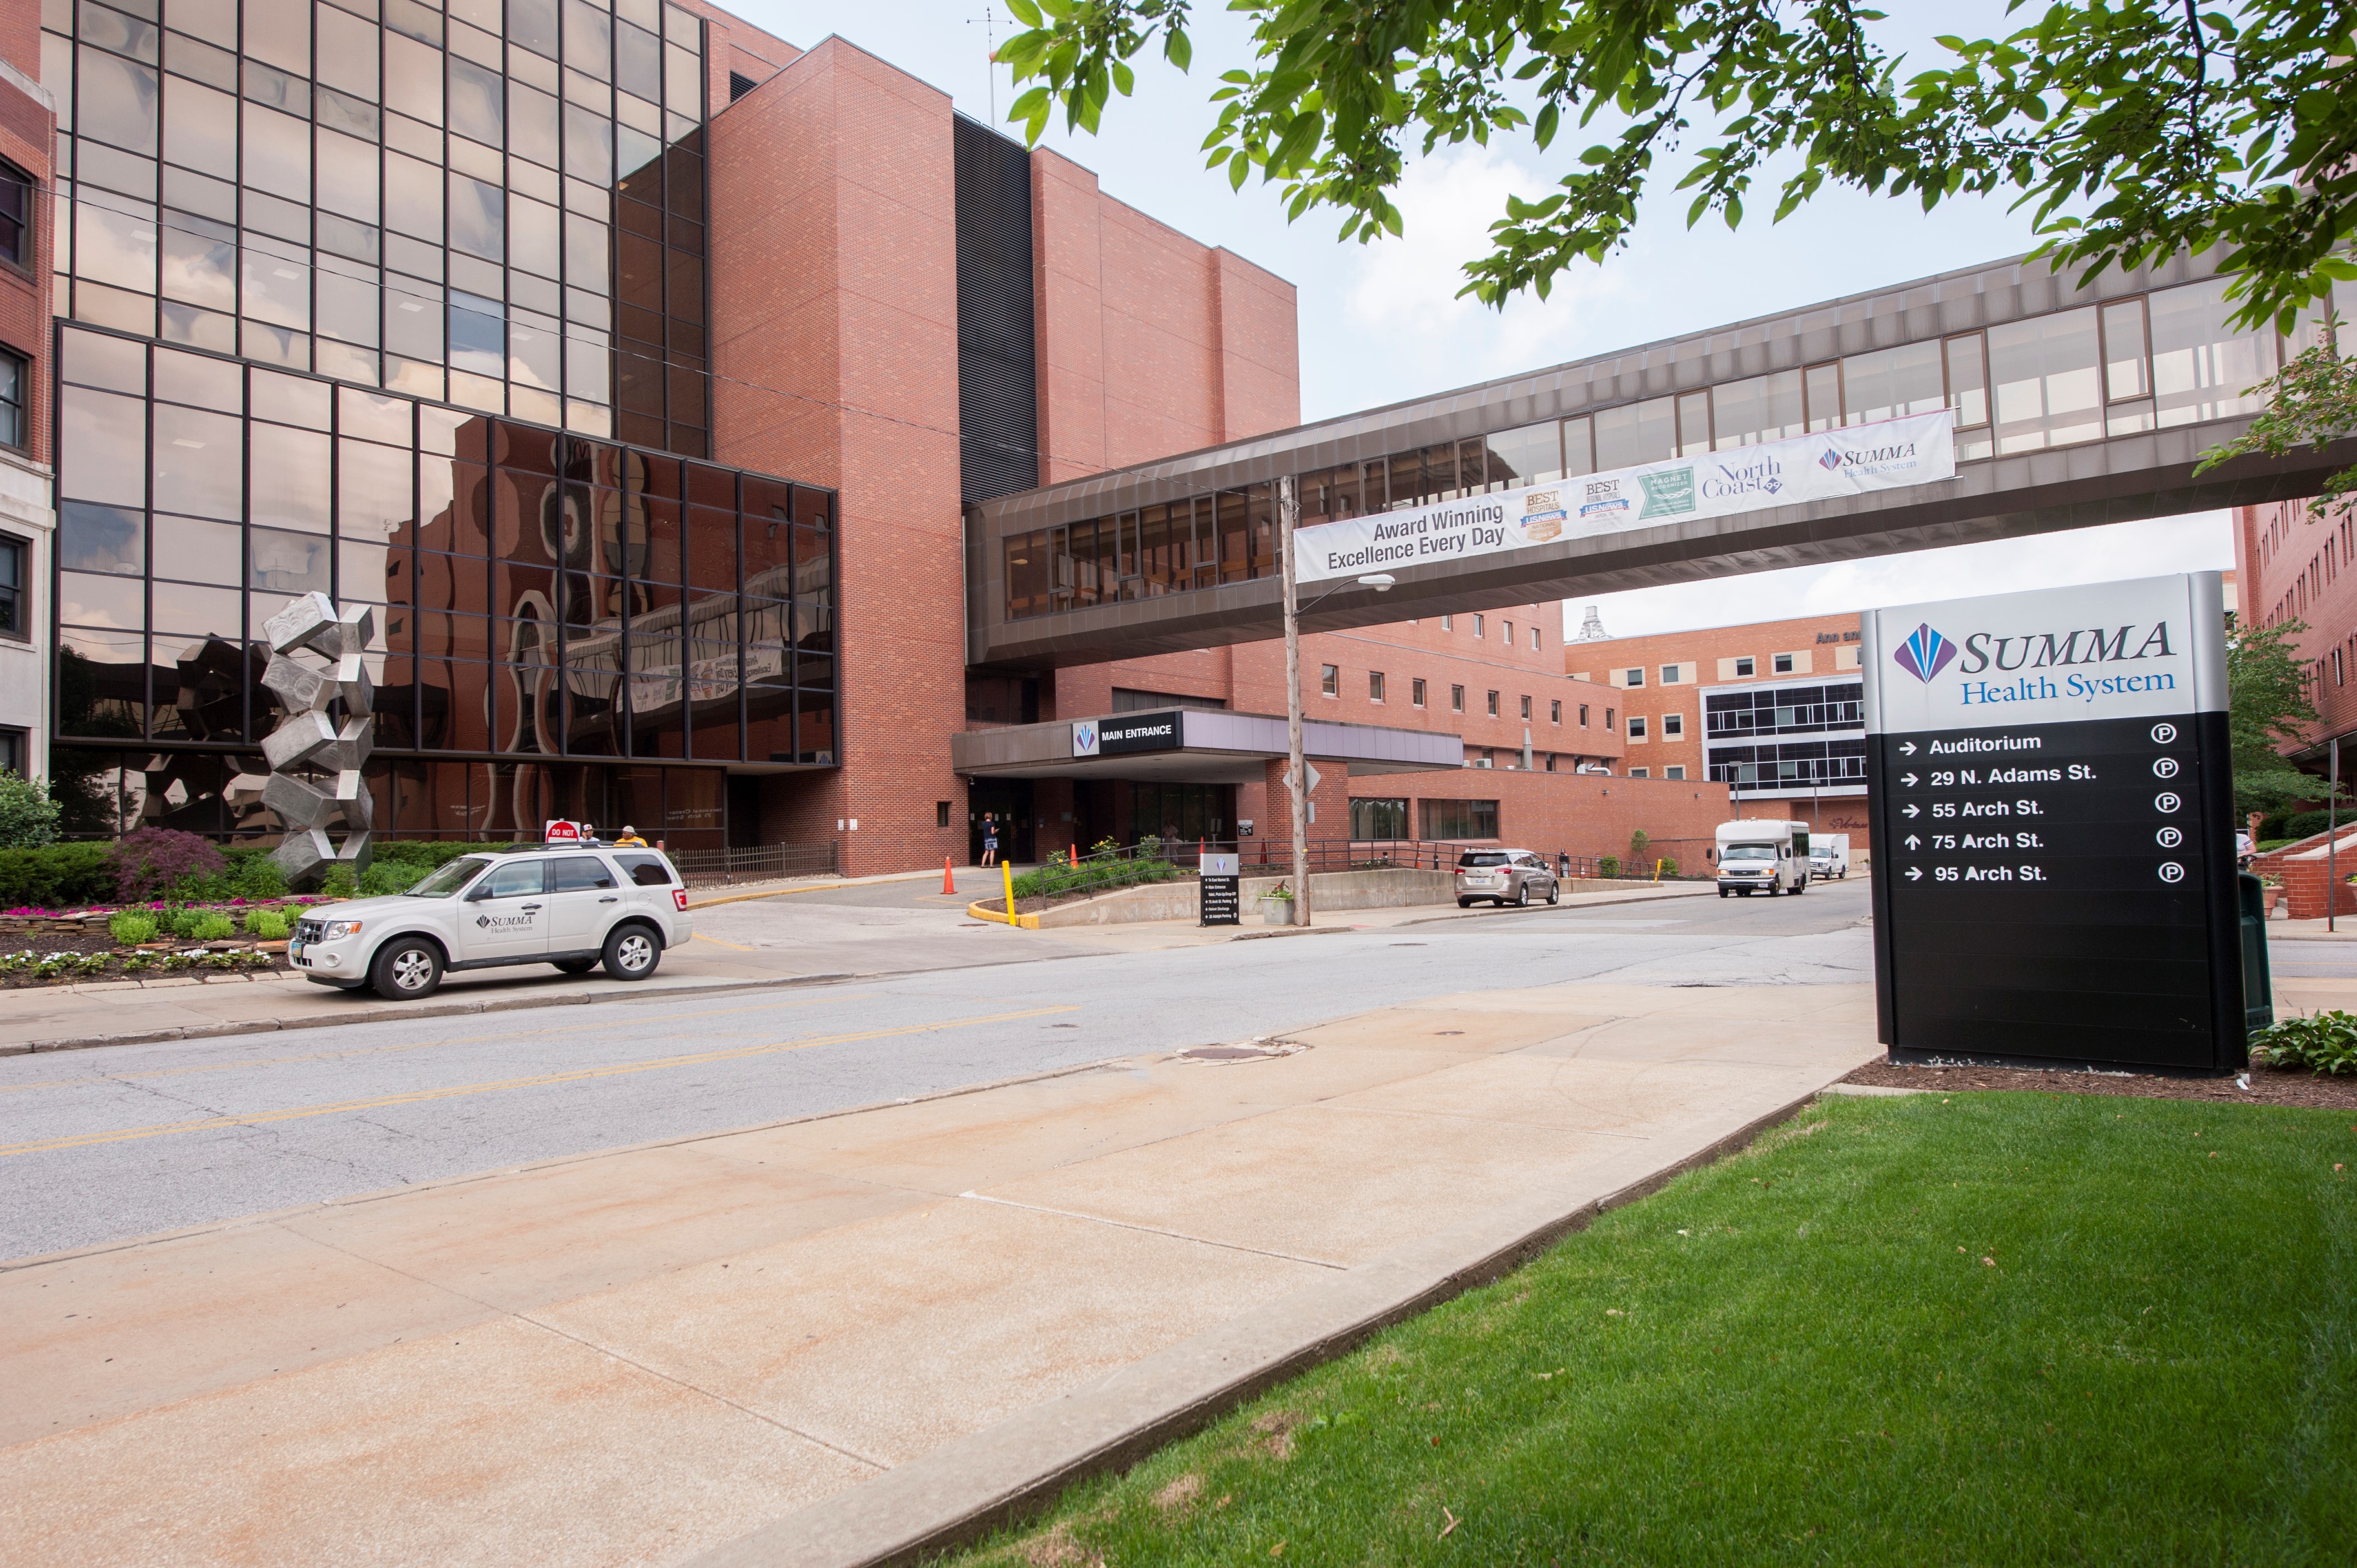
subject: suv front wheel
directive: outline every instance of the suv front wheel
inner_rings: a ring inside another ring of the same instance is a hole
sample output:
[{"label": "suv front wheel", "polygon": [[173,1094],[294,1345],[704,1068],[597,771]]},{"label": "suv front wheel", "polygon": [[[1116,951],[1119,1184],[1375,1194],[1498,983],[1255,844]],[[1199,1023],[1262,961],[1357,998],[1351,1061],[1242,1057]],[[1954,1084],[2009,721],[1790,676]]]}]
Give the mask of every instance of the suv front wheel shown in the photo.
[{"label": "suv front wheel", "polygon": [[432,995],[438,988],[444,974],[443,956],[434,944],[417,937],[395,938],[380,949],[371,962],[370,975],[372,987],[382,997],[393,1000],[419,1000]]},{"label": "suv front wheel", "polygon": [[627,982],[641,980],[654,973],[661,961],[662,949],[658,938],[644,925],[630,924],[617,928],[608,937],[603,949],[602,964],[610,978]]}]

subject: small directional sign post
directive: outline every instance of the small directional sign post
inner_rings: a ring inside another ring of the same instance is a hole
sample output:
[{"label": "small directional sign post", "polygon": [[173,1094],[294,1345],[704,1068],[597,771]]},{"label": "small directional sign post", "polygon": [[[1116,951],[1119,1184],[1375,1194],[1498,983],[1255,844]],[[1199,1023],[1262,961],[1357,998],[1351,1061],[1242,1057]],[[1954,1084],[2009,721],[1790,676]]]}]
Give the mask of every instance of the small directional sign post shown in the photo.
[{"label": "small directional sign post", "polygon": [[1885,609],[1867,615],[1863,653],[1870,797],[1878,865],[1872,890],[1880,1037],[1896,1060],[2006,1062],[2221,1073],[2247,1062],[2228,743],[2222,587],[2214,573]]},{"label": "small directional sign post", "polygon": [[1233,853],[1202,853],[1199,871],[1199,923],[1203,926],[1240,925],[1240,854]]}]

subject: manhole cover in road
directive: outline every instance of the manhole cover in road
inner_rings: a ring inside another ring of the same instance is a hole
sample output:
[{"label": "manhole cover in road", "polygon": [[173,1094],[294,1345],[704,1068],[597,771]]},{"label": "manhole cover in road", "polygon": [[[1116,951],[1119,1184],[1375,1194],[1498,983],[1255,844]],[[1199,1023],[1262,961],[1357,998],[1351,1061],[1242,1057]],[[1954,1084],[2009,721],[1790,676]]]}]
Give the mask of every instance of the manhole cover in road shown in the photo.
[{"label": "manhole cover in road", "polygon": [[1437,1036],[1462,1036],[1465,1032],[1463,1030],[1447,1030],[1436,1031]]},{"label": "manhole cover in road", "polygon": [[1176,1054],[1179,1060],[1217,1064],[1260,1060],[1290,1055],[1307,1048],[1297,1044],[1283,1041],[1268,1040],[1235,1045],[1214,1045],[1185,1048]]},{"label": "manhole cover in road", "polygon": [[1401,942],[1389,945],[1397,948],[1422,948],[1429,945],[1422,942]]}]

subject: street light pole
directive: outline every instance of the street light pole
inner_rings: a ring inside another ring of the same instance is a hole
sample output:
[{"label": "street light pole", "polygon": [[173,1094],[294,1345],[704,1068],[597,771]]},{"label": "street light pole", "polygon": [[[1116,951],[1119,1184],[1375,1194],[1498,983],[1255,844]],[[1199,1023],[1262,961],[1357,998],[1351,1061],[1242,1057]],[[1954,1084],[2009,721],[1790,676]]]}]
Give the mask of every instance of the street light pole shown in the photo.
[{"label": "street light pole", "polygon": [[1288,759],[1287,771],[1294,883],[1293,923],[1308,926],[1311,917],[1307,844],[1307,794],[1305,772],[1303,705],[1301,686],[1296,538],[1298,512],[1297,480],[1289,475],[1277,480],[1287,708]]}]

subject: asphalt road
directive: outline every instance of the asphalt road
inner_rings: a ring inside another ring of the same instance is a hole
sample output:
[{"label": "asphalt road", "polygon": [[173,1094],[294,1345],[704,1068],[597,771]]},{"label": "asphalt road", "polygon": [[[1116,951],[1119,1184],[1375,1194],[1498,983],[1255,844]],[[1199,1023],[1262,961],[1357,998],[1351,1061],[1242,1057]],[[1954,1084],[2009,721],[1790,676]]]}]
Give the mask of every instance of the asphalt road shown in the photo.
[{"label": "asphalt road", "polygon": [[[639,1143],[708,1133],[1112,1058],[1271,1035],[1380,1006],[1462,992],[1601,980],[1648,983],[1870,983],[1866,884],[1820,884],[1806,898],[1674,901],[1550,909],[1373,930],[964,968],[872,982],[403,1023],[0,1058],[0,1259],[41,1254],[410,1184]],[[906,897],[843,889],[851,905]]]}]

